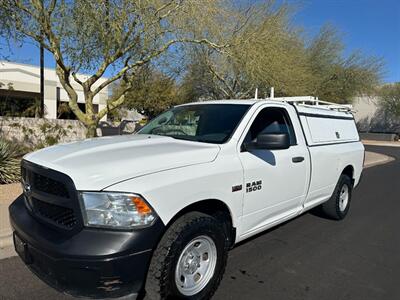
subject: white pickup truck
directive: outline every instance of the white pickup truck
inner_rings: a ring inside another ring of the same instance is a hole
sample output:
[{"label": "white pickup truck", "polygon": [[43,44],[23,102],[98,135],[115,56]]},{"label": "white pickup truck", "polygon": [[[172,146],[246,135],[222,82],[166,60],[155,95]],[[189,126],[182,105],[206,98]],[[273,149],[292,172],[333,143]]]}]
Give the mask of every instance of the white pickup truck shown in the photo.
[{"label": "white pickup truck", "polygon": [[14,233],[15,248],[28,267],[48,284],[62,291],[73,295],[97,298],[134,296],[145,291],[148,299],[209,299],[218,287],[226,265],[228,250],[241,241],[319,205],[329,218],[340,220],[347,215],[351,201],[352,190],[359,182],[363,167],[364,147],[360,141],[352,114],[345,106],[324,105],[310,97],[293,99],[212,101],[187,104],[175,107],[154,119],[134,135],[98,138],[50,147],[27,155],[22,161],[22,181],[24,192],[10,207],[10,218]]}]

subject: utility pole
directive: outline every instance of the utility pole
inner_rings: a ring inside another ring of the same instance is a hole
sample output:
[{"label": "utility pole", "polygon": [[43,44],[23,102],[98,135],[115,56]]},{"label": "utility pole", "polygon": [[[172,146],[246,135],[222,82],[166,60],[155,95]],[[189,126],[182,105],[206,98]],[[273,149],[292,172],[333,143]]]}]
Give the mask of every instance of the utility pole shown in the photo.
[{"label": "utility pole", "polygon": [[40,45],[40,104],[41,114],[42,118],[43,118],[45,114],[44,105],[44,49],[41,43]]},{"label": "utility pole", "polygon": [[[40,104],[41,116],[43,119],[45,115],[44,98],[44,48],[41,42],[40,45]],[[41,2],[42,9],[44,9],[44,7],[43,0]],[[41,29],[41,37],[43,41],[43,32]]]}]

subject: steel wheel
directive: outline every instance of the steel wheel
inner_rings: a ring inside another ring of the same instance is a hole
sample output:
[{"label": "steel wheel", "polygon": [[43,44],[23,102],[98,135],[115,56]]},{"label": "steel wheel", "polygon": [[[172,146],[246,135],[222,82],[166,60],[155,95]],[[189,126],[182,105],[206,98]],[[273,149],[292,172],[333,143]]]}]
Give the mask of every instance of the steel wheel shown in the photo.
[{"label": "steel wheel", "polygon": [[217,251],[216,246],[213,240],[207,236],[203,235],[195,238],[184,248],[178,260],[175,273],[175,282],[178,290],[185,296],[192,296],[202,291],[209,282],[213,276],[215,271],[217,260]]},{"label": "steel wheel", "polygon": [[349,198],[349,187],[345,184],[344,183],[340,192],[339,199],[339,208],[341,212],[345,211],[348,204]]}]

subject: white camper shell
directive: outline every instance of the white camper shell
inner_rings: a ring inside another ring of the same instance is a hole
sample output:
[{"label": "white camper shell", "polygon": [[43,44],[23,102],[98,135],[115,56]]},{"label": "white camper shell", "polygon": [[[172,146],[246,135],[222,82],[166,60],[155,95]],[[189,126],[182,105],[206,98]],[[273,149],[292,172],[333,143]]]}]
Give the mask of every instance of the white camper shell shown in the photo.
[{"label": "white camper shell", "polygon": [[311,146],[344,142],[354,142],[359,141],[359,136],[351,109],[352,109],[352,105],[343,105],[319,100],[313,97],[307,96],[305,97],[297,97],[275,98],[270,100],[283,101],[295,105],[302,124],[308,145]]}]

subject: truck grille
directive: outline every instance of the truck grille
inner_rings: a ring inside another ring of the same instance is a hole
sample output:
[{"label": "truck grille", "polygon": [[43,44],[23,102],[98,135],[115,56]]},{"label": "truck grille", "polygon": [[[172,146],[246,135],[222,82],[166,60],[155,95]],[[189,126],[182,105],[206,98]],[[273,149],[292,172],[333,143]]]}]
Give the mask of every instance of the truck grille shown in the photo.
[{"label": "truck grille", "polygon": [[47,223],[56,229],[61,230],[66,233],[73,234],[81,229],[83,224],[77,191],[71,178],[67,175],[54,170],[48,169],[32,163],[23,160],[21,168],[22,182],[24,186],[24,192],[27,206],[33,216],[43,222]]},{"label": "truck grille", "polygon": [[32,197],[31,205],[34,212],[38,214],[42,217],[46,219],[50,220],[58,225],[68,228],[73,228],[77,223],[77,219],[72,209],[60,206],[42,201]]},{"label": "truck grille", "polygon": [[58,181],[42,175],[35,173],[33,173],[33,185],[36,190],[60,197],[69,198],[69,194],[67,189],[65,185],[62,183]]}]

